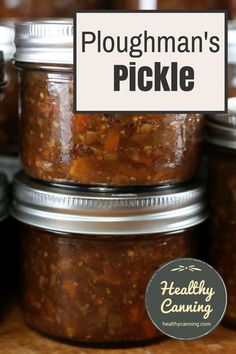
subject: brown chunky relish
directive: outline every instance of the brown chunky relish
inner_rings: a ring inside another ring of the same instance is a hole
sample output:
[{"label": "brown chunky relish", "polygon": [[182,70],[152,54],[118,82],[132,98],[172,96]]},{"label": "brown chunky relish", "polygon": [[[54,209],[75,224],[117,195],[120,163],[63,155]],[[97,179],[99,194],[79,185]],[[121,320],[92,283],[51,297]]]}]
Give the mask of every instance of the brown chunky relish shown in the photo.
[{"label": "brown chunky relish", "polygon": [[176,183],[188,180],[194,175],[198,166],[201,148],[203,121],[200,115],[186,114],[87,114],[73,114],[73,86],[72,73],[64,72],[58,67],[58,71],[48,70],[35,70],[24,65],[21,75],[21,154],[24,168],[29,175],[42,180],[72,182],[87,184],[131,185],[152,185],[162,183]]},{"label": "brown chunky relish", "polygon": [[156,338],[161,335],[150,321],[146,312],[144,296],[147,283],[156,269],[166,262],[181,257],[194,256],[196,251],[197,230],[191,230],[171,235],[165,234],[134,236],[108,236],[68,235],[58,234],[30,227],[24,227],[23,231],[22,256],[22,266],[23,307],[26,320],[31,326],[49,335],[84,342],[121,342],[146,340]]}]

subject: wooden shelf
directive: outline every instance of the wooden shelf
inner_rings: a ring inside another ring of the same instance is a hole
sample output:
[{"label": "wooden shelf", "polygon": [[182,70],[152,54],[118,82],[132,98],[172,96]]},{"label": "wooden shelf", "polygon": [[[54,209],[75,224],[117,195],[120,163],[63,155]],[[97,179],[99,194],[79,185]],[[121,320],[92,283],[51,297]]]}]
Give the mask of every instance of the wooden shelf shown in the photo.
[{"label": "wooden shelf", "polygon": [[67,345],[46,338],[29,329],[24,323],[21,312],[18,306],[13,306],[6,315],[0,324],[0,354],[191,354],[236,354],[236,327],[235,330],[221,326],[216,329],[213,333],[201,339],[193,341],[180,341],[169,339],[165,339],[156,344],[144,347],[123,349],[90,349]]}]

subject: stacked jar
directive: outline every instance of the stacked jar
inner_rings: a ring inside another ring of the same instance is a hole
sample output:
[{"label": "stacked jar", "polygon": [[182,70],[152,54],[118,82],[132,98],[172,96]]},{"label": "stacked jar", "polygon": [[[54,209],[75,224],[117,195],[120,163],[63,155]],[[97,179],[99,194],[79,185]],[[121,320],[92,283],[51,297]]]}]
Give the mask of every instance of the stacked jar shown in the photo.
[{"label": "stacked jar", "polygon": [[209,189],[210,211],[211,238],[210,251],[213,264],[222,276],[226,284],[228,295],[228,305],[224,321],[232,325],[236,325],[236,307],[235,303],[236,289],[236,273],[235,269],[236,261],[235,255],[236,249],[236,218],[235,214],[236,208],[236,97],[228,99],[228,114],[213,116],[207,120],[207,133],[206,138],[209,145],[208,149],[209,159]]},{"label": "stacked jar", "polygon": [[16,25],[16,44],[15,63],[20,72],[21,112],[21,153],[24,173],[15,177],[13,196],[12,215],[22,223],[22,258],[23,308],[27,323],[39,331],[54,337],[80,342],[105,344],[142,341],[157,338],[161,335],[149,320],[145,310],[144,296],[147,283],[154,271],[164,263],[179,257],[193,257],[197,255],[202,223],[206,217],[203,186],[193,180],[196,174],[201,153],[203,122],[201,116],[192,114],[73,114],[73,23],[67,20],[21,22]]}]

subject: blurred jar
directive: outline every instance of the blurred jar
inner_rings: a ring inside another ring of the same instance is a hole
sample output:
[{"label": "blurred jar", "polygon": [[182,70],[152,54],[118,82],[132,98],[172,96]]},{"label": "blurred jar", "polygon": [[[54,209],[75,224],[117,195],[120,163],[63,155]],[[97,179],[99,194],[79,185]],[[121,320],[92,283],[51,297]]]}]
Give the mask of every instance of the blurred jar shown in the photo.
[{"label": "blurred jar", "polygon": [[12,17],[17,18],[24,18],[47,17],[72,17],[75,12],[82,9],[92,10],[93,9],[101,9],[106,8],[107,0],[2,0],[0,3],[0,18]]},{"label": "blurred jar", "polygon": [[[0,316],[4,310],[6,296],[7,290],[8,292],[9,276],[11,279],[11,283],[13,282],[13,278],[11,278],[12,273],[11,271],[8,273],[9,268],[6,267],[12,262],[11,256],[16,254],[11,252],[11,249],[14,249],[14,244],[11,244],[11,248],[7,247],[7,239],[9,244],[10,240],[12,241],[11,233],[9,234],[9,227],[8,220],[9,222],[8,213],[8,189],[7,182],[6,178],[4,174],[0,173],[0,223],[1,231],[0,254],[0,312]],[[0,91],[1,93],[2,74],[1,76],[2,68],[2,52],[0,52]],[[6,229],[8,232],[4,232]]]},{"label": "blurred jar", "polygon": [[229,21],[228,28],[228,96],[231,97],[235,97],[236,95],[236,21]]},{"label": "blurred jar", "polygon": [[206,137],[209,144],[208,148],[209,190],[208,190],[210,209],[211,243],[209,248],[212,262],[223,278],[228,291],[228,304],[226,314],[224,318],[225,323],[236,325],[236,211],[236,117],[236,97],[228,99],[228,114],[215,115],[207,119],[206,130]]},{"label": "blurred jar", "polygon": [[0,21],[0,47],[3,52],[5,63],[5,78],[7,83],[4,96],[0,106],[0,171],[4,171],[7,176],[10,181],[15,173],[20,169],[18,142],[18,74],[12,62],[12,59],[15,48],[14,43],[14,35],[15,33],[13,21]]},{"label": "blurred jar", "polygon": [[184,0],[115,0],[111,2],[113,9],[122,9],[127,10],[125,9],[136,10],[136,9],[143,10],[161,10],[178,9],[201,10],[218,9],[222,8],[224,4],[224,0],[200,0],[196,1]]}]

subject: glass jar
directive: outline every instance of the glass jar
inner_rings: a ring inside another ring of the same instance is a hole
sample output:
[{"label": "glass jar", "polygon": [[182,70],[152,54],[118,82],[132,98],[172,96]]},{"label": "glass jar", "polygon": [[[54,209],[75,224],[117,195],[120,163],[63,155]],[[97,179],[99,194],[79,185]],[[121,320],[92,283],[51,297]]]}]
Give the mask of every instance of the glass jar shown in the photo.
[{"label": "glass jar", "polygon": [[[197,169],[200,157],[203,126],[203,120],[200,115],[186,114],[88,114],[73,114],[73,50],[73,25],[69,22],[39,22],[18,23],[16,27],[16,51],[15,58],[17,67],[20,68],[21,86],[21,153],[24,169],[31,177],[52,182],[77,183],[93,185],[100,184],[121,186],[126,185],[152,185],[168,183],[179,183],[190,179],[194,176]],[[55,26],[58,27],[57,47],[50,44],[55,42]],[[37,41],[31,35],[37,25]]]},{"label": "glass jar", "polygon": [[228,24],[228,96],[231,97],[236,97],[236,21],[229,21]]},{"label": "glass jar", "polygon": [[199,0],[195,1],[185,0],[115,0],[111,2],[114,9],[122,9],[127,10],[125,9],[136,10],[136,9],[143,10],[164,10],[179,9],[200,10],[204,10],[217,9],[224,8],[224,0]]},{"label": "glass jar", "polygon": [[9,180],[11,180],[16,172],[20,169],[19,149],[18,134],[19,136],[18,127],[18,73],[12,62],[13,55],[15,50],[14,39],[15,32],[14,27],[14,22],[8,21],[0,21],[0,48],[3,50],[5,63],[5,75],[7,84],[5,88],[5,94],[0,106],[0,171],[3,171],[7,175]]},{"label": "glass jar", "polygon": [[0,18],[21,18],[60,17],[73,17],[74,13],[77,11],[85,9],[85,10],[102,9],[106,8],[108,0],[43,0],[2,0],[0,3]]},{"label": "glass jar", "polygon": [[236,324],[236,212],[235,214],[236,206],[236,98],[231,98],[228,102],[229,111],[228,115],[219,115],[212,117],[207,120],[207,140],[209,143],[209,156],[208,160],[209,172],[209,190],[210,206],[211,242],[210,246],[211,256],[213,264],[222,276],[226,285],[228,294],[228,305],[224,321],[231,324]]},{"label": "glass jar", "polygon": [[104,192],[78,187],[54,187],[38,182],[20,174],[15,179],[13,190],[14,198],[10,213],[23,224],[22,235],[22,295],[23,311],[28,324],[42,333],[63,339],[92,343],[134,342],[152,339],[161,336],[150,321],[146,312],[144,297],[147,284],[154,271],[164,263],[178,257],[196,256],[200,231],[200,225],[206,218],[205,204],[203,198],[203,189],[198,185],[194,185],[169,189],[165,188],[157,189],[148,188],[146,192],[124,194],[113,190]]}]

